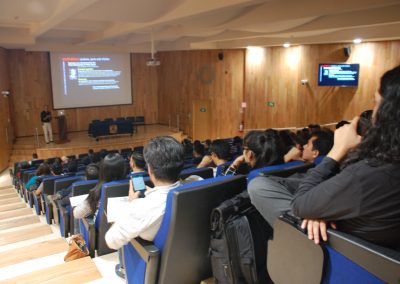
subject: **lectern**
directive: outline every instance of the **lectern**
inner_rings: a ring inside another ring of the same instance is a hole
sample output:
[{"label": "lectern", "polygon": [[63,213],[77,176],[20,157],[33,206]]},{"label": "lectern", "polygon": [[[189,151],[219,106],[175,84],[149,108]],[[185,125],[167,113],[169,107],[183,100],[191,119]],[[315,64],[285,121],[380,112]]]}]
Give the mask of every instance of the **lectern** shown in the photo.
[{"label": "lectern", "polygon": [[67,123],[65,115],[65,113],[63,110],[59,110],[58,113],[57,117],[56,117],[58,121],[58,135],[59,139],[55,142],[59,144],[69,142],[69,141],[67,137]]}]

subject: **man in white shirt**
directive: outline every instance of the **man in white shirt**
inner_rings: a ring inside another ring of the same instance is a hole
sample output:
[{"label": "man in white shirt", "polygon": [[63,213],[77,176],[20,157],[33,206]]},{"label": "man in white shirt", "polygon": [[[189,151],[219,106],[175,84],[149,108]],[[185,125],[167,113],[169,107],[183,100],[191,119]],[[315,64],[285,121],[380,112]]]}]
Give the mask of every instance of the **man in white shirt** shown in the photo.
[{"label": "man in white shirt", "polygon": [[139,192],[135,192],[126,211],[121,216],[120,220],[116,221],[105,235],[105,239],[109,247],[113,249],[118,249],[135,237],[140,237],[145,240],[152,241],[157,233],[162,221],[165,210],[167,195],[170,190],[180,185],[179,176],[184,164],[184,150],[182,145],[172,137],[165,136],[153,138],[149,143],[144,150],[144,157],[148,167],[148,174],[155,187],[147,189],[145,193],[145,198],[139,198]]}]

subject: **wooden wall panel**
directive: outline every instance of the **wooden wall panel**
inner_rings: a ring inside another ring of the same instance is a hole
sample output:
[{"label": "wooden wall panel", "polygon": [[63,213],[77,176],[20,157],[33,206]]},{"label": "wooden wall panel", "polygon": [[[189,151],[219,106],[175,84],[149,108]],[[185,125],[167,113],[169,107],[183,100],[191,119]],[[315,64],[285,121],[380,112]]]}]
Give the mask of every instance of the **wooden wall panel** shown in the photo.
[{"label": "wooden wall panel", "polygon": [[[7,168],[12,146],[13,138],[13,129],[11,119],[10,100],[12,99],[9,97],[5,97],[0,94],[0,172]],[[7,50],[0,48],[0,92],[10,90],[10,85],[8,69]]]},{"label": "wooden wall panel", "polygon": [[[50,77],[49,52],[27,52],[20,50],[9,50],[11,86],[13,94],[13,102],[19,111],[15,117],[16,135],[17,137],[33,135],[36,127],[42,133],[40,118],[40,113],[46,103],[52,108],[52,95]],[[133,104],[129,105],[67,109],[66,114],[68,126],[68,131],[86,131],[89,123],[94,119],[103,119],[107,117],[112,117],[144,115],[147,124],[153,124],[158,122],[157,109],[157,91],[158,87],[157,78],[157,71],[146,66],[147,54],[131,54],[132,76]],[[57,120],[53,119],[53,131],[57,133],[56,121]],[[57,112],[53,111],[53,118]]]},{"label": "wooden wall panel", "polygon": [[207,99],[211,101],[212,127],[210,134],[210,138],[227,137],[237,133],[240,122],[240,106],[243,99],[243,90],[244,50],[223,50],[224,56],[223,60],[218,60],[218,50],[207,50],[205,51],[185,51],[163,52],[158,54],[162,65],[158,67],[159,85],[158,91],[159,97],[159,122],[163,124],[170,124],[177,127],[177,116],[179,116],[179,127],[186,133],[192,135],[192,101],[195,99]]},{"label": "wooden wall panel", "polygon": [[[365,110],[373,107],[373,96],[379,84],[380,76],[389,69],[400,64],[400,41],[389,41],[385,42],[375,42],[353,45],[351,55],[348,59],[344,56],[343,49],[347,44],[306,45],[293,47],[286,49],[282,47],[276,47],[262,48],[263,52],[259,54],[258,60],[252,60],[250,50],[246,50],[246,61],[245,100],[248,104],[245,114],[245,128],[250,129],[255,129],[273,127],[299,127],[314,123],[324,124],[338,121],[344,119],[351,119]],[[358,88],[346,87],[317,87],[318,63],[335,63],[337,62],[360,63],[360,73],[359,84]],[[304,86],[300,84],[300,79],[308,79],[309,84]],[[265,104],[269,101],[275,102],[275,107],[269,107]]]}]

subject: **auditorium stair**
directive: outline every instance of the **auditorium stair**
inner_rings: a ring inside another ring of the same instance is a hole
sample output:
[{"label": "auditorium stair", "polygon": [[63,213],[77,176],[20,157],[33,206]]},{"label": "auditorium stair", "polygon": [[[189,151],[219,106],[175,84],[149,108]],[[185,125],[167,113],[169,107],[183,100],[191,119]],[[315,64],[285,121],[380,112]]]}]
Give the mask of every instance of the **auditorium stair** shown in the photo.
[{"label": "auditorium stair", "polygon": [[27,206],[11,185],[11,180],[8,175],[8,171],[4,171],[0,176],[0,283],[125,283],[125,281],[117,277],[113,271],[118,258],[116,253],[92,259],[88,257],[66,263],[63,259],[68,249],[67,239],[60,237],[58,225],[47,225],[44,216],[37,216],[32,208]]}]

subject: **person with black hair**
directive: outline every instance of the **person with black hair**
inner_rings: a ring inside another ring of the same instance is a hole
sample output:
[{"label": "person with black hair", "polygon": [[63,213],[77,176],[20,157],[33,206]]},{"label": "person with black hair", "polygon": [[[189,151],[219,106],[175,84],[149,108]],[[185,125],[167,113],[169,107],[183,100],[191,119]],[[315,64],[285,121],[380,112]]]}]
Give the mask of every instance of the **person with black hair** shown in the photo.
[{"label": "person with black hair", "polygon": [[51,173],[50,166],[46,163],[41,163],[36,171],[35,176],[31,177],[27,183],[26,184],[26,188],[29,192],[30,191],[36,190],[37,186],[36,187],[36,182],[38,178],[43,176],[50,175]]},{"label": "person with black hair", "polygon": [[241,165],[245,164],[251,169],[255,169],[264,167],[283,163],[283,157],[281,149],[280,139],[278,135],[273,134],[272,132],[260,131],[251,131],[246,134],[243,143],[243,154],[235,159],[235,160],[229,167],[225,172],[224,175],[235,174],[238,170]]},{"label": "person with black hair", "polygon": [[[200,163],[197,167],[198,168],[207,167],[213,167],[216,172],[216,167],[221,166],[226,163],[231,159],[230,146],[228,142],[226,140],[222,139],[217,139],[213,141],[212,142],[209,148],[209,155],[205,155]],[[223,172],[227,169],[223,169],[222,173]],[[214,174],[215,176],[215,171]]]},{"label": "person with black hair", "polygon": [[157,233],[164,215],[168,192],[172,189],[177,187],[181,184],[179,180],[179,175],[183,168],[184,164],[184,146],[171,137],[167,136],[152,138],[144,150],[144,157],[148,167],[149,176],[155,187],[146,189],[145,198],[139,198],[139,191],[135,192],[135,199],[130,201],[126,211],[112,226],[108,231],[105,236],[106,241],[108,246],[113,249],[118,249],[135,237],[139,237],[145,240],[152,241]]},{"label": "person with black hair", "polygon": [[198,165],[202,160],[205,154],[205,149],[204,145],[199,142],[200,143],[194,143],[193,146],[193,158],[191,162],[193,164]]},{"label": "person with black hair", "polygon": [[349,124],[351,123],[346,120],[342,120],[340,121],[335,125],[335,129],[338,129],[343,126],[347,124]]},{"label": "person with black hair", "polygon": [[[53,194],[53,200],[61,200],[61,205],[65,206],[70,205],[69,197],[70,199],[72,192],[72,186],[71,184],[68,188],[59,190],[54,196]],[[99,167],[97,164],[91,163],[85,167],[85,179],[88,180],[97,180],[99,177]]]},{"label": "person with black hair", "polygon": [[381,79],[379,89],[375,96],[375,106],[373,114],[373,125],[363,138],[357,134],[357,125],[360,119],[356,116],[351,123],[336,130],[334,140],[334,144],[327,156],[318,166],[308,171],[307,175],[302,181],[295,192],[291,192],[285,187],[269,178],[262,188],[255,186],[256,178],[250,183],[249,192],[252,202],[272,227],[282,211],[290,210],[299,217],[304,218],[302,228],[307,229],[308,237],[316,243],[319,243],[321,234],[323,241],[327,240],[326,228],[331,224],[335,228],[379,245],[400,249],[400,122],[400,65],[384,74]]},{"label": "person with black hair", "polygon": [[306,144],[304,144],[301,151],[298,147],[293,147],[284,157],[285,163],[291,161],[295,160],[299,160],[303,161],[307,163],[314,163],[318,157],[318,163],[322,156],[323,157],[328,154],[333,145],[333,132],[326,130],[321,130],[313,133]]},{"label": "person with black hair", "polygon": [[100,164],[99,169],[99,178],[97,183],[95,187],[89,191],[88,197],[73,210],[74,217],[77,219],[85,218],[96,213],[99,204],[101,193],[102,184],[113,181],[122,180],[126,177],[125,168],[125,163],[123,158],[120,154],[116,153],[111,153],[106,155]]},{"label": "person with black hair", "polygon": [[[132,176],[143,175],[141,176],[147,175],[147,173],[145,169],[146,163],[142,154],[137,152],[132,152],[130,159],[130,164],[131,172],[130,174],[132,178]],[[135,197],[133,185],[132,180],[130,180],[129,191],[129,199],[131,200],[135,199]]]}]

